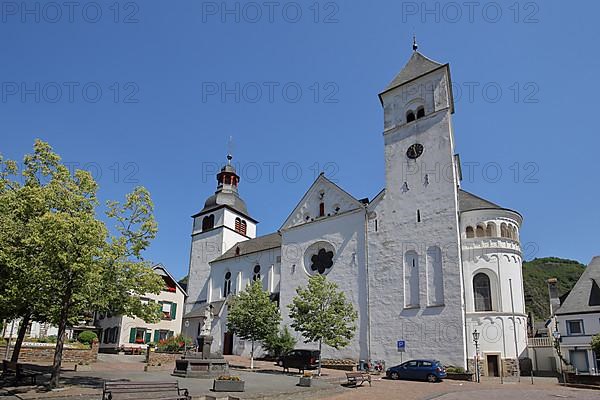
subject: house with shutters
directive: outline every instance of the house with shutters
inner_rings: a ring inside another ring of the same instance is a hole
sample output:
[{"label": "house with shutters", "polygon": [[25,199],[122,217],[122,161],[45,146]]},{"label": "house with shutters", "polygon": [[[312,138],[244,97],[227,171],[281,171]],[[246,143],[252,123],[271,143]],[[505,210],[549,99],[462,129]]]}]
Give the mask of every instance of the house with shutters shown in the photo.
[{"label": "house with shutters", "polygon": [[162,306],[162,319],[157,323],[146,323],[144,320],[123,315],[113,315],[105,313],[97,313],[95,319],[95,325],[101,329],[100,339],[100,352],[114,352],[125,349],[145,348],[148,344],[180,334],[182,323],[182,312],[187,293],[163,265],[158,264],[153,267],[154,272],[162,277],[165,283],[163,290],[158,295],[149,293],[141,301],[150,302],[156,302]]}]

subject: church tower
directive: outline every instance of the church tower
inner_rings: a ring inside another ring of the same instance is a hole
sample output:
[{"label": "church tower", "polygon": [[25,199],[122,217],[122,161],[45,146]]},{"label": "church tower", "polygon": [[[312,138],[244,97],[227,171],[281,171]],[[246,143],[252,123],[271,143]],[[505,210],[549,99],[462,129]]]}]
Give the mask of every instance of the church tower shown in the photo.
[{"label": "church tower", "polygon": [[227,162],[216,176],[217,182],[217,191],[206,200],[203,209],[193,216],[193,224],[188,281],[188,298],[186,304],[186,314],[183,318],[190,321],[190,326],[185,327],[185,333],[192,337],[197,337],[197,329],[207,304],[211,302],[212,292],[212,282],[210,278],[210,262],[224,253],[234,245],[239,242],[255,238],[257,221],[250,217],[244,200],[239,196],[238,189],[240,178],[237,174],[235,167],[231,164],[232,156],[228,155]]},{"label": "church tower", "polygon": [[400,362],[402,354],[397,350],[397,341],[405,341],[404,360],[415,358],[433,358],[464,367],[466,362],[462,275],[458,215],[457,193],[459,182],[459,169],[454,153],[454,142],[451,117],[454,111],[449,65],[437,63],[418,52],[415,44],[409,61],[379,96],[384,110],[385,190],[372,201],[369,207],[368,250],[370,284],[371,358],[393,363]]}]

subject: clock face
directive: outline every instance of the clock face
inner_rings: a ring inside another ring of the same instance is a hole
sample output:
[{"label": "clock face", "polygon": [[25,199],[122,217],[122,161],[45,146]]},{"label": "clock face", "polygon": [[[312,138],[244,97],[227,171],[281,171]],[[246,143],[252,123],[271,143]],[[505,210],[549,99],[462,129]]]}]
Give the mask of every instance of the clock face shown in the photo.
[{"label": "clock face", "polygon": [[419,143],[415,143],[409,147],[406,153],[407,157],[411,159],[415,159],[419,157],[423,153],[423,149],[424,149],[423,145]]}]

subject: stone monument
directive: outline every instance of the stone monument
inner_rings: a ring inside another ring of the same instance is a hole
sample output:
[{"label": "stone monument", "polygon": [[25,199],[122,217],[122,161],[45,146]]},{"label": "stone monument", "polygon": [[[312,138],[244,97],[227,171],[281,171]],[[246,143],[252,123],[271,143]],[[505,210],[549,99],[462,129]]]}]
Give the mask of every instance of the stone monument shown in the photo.
[{"label": "stone monument", "polygon": [[173,375],[192,378],[212,378],[216,376],[227,375],[229,371],[229,366],[227,361],[219,354],[211,353],[211,347],[213,339],[211,335],[212,323],[212,306],[206,306],[204,314],[204,320],[197,341],[198,346],[197,351],[187,351],[180,359],[176,360],[176,366]]}]

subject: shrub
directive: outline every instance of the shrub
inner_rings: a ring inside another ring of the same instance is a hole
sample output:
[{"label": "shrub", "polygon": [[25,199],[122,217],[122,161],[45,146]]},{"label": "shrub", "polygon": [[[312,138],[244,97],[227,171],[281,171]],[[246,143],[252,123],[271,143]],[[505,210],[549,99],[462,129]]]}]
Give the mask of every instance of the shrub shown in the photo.
[{"label": "shrub", "polygon": [[600,333],[592,337],[591,344],[592,349],[596,354],[600,355]]},{"label": "shrub", "polygon": [[95,332],[91,331],[87,330],[89,331],[84,331],[79,334],[78,337],[78,341],[85,344],[91,345],[94,340],[97,340],[97,335]]},{"label": "shrub", "polygon": [[447,373],[463,373],[465,372],[464,368],[460,367],[450,366],[448,366],[445,368]]},{"label": "shrub", "polygon": [[296,340],[291,334],[286,325],[280,332],[276,332],[268,336],[266,340],[263,342],[263,346],[272,357],[278,357],[284,354],[289,351],[293,350],[296,344]]},{"label": "shrub", "polygon": [[156,347],[159,352],[177,352],[183,350],[188,347],[192,344],[192,339],[179,334],[180,335],[175,336],[165,339],[161,340],[157,343]]}]

